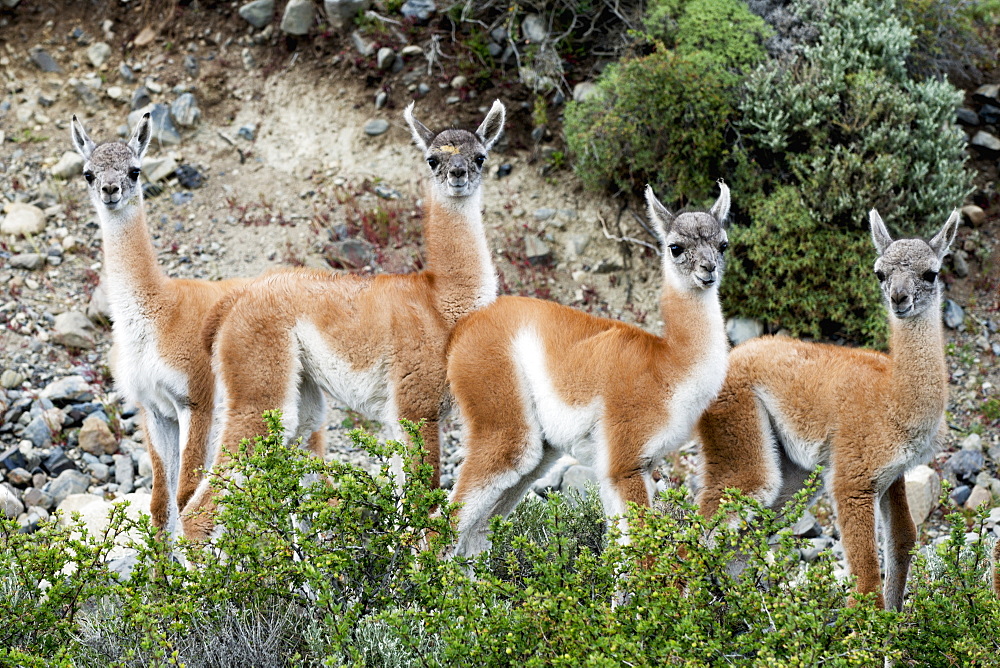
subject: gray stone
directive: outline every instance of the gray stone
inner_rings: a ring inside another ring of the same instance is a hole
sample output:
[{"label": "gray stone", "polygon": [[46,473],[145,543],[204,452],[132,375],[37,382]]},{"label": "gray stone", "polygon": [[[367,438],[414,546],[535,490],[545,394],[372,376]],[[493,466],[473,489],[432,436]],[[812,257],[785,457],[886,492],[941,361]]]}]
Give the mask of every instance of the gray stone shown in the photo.
[{"label": "gray stone", "polygon": [[388,100],[388,95],[385,90],[381,90],[376,94],[374,103],[376,109],[382,109],[386,104]]},{"label": "gray stone", "polygon": [[192,77],[197,77],[200,68],[198,59],[194,56],[189,54],[184,57],[183,64],[186,72]]},{"label": "gray stone", "polygon": [[375,53],[375,43],[370,41],[362,35],[359,31],[356,30],[351,33],[351,37],[353,45],[360,55],[365,57],[369,57]]},{"label": "gray stone", "polygon": [[0,376],[0,386],[6,389],[11,389],[19,387],[25,379],[24,375],[11,369],[5,369]]},{"label": "gray stone", "polygon": [[4,485],[0,485],[0,510],[7,519],[14,519],[24,512],[24,504],[17,498],[16,494],[9,489]]},{"label": "gray stone", "polygon": [[274,0],[255,0],[241,6],[238,11],[239,16],[248,22],[254,27],[259,29],[265,27],[273,19],[275,3]]},{"label": "gray stone", "polygon": [[43,415],[38,415],[29,422],[25,427],[21,437],[30,441],[34,447],[42,448],[49,447],[52,443],[52,431],[49,424]]},{"label": "gray stone", "polygon": [[39,47],[35,47],[29,50],[29,56],[31,61],[40,69],[44,72],[51,73],[57,73],[63,70],[46,51]]},{"label": "gray stone", "polygon": [[436,11],[436,4],[434,0],[406,0],[399,10],[403,16],[422,22],[428,21]]},{"label": "gray stone", "polygon": [[956,110],[956,120],[959,124],[969,126],[979,126],[979,116],[974,110],[962,107]]},{"label": "gray stone", "polygon": [[400,52],[400,56],[406,59],[418,56],[423,55],[424,51],[421,46],[415,45],[406,45]]},{"label": "gray stone", "polygon": [[152,475],[152,464],[150,454],[146,451],[142,451],[139,455],[137,466],[139,476],[144,478]]},{"label": "gray stone", "polygon": [[46,218],[44,212],[39,208],[32,205],[20,202],[14,202],[6,205],[5,210],[6,215],[0,225],[0,234],[22,236],[36,235],[44,231]]},{"label": "gray stone", "polygon": [[114,465],[115,479],[119,487],[119,491],[125,494],[131,492],[134,488],[134,467],[131,455],[125,454],[114,455]]},{"label": "gray stone", "polygon": [[192,93],[184,93],[176,98],[172,104],[170,109],[172,117],[179,125],[187,127],[196,125],[201,116],[201,112],[197,105],[196,99]]},{"label": "gray stone", "polygon": [[10,267],[31,270],[35,270],[41,268],[45,263],[45,256],[35,253],[22,253],[13,255],[9,259]]},{"label": "gray stone", "polygon": [[591,240],[591,236],[586,233],[571,233],[566,235],[564,242],[568,256],[581,256],[585,251]]},{"label": "gray stone", "polygon": [[967,260],[967,253],[963,250],[958,250],[951,255],[952,266],[956,276],[963,278],[967,277],[969,274],[969,268]]},{"label": "gray stone", "polygon": [[110,46],[104,42],[96,42],[88,47],[86,54],[88,59],[95,68],[100,68],[107,62],[111,55],[112,51]]},{"label": "gray stone", "polygon": [[961,443],[961,450],[970,450],[976,452],[982,452],[983,448],[983,444],[982,437],[976,433],[971,433],[963,439]]},{"label": "gray stone", "polygon": [[79,433],[79,446],[81,450],[96,456],[114,453],[118,448],[117,440],[106,422],[99,417],[91,416],[85,419]]},{"label": "gray stone", "polygon": [[52,340],[57,344],[72,348],[87,349],[93,349],[96,344],[93,325],[86,315],[78,311],[69,311],[55,316],[54,332]]},{"label": "gray stone", "polygon": [[134,92],[131,98],[130,104],[130,108],[134,111],[142,109],[152,104],[152,100],[150,92],[143,86],[139,86]]},{"label": "gray stone", "polygon": [[328,20],[334,27],[343,27],[351,23],[359,13],[368,10],[371,5],[371,0],[324,0],[324,10]]},{"label": "gray stone", "polygon": [[737,345],[748,340],[761,336],[764,332],[764,327],[762,323],[751,318],[735,317],[727,320],[726,325],[726,333],[733,345]]},{"label": "gray stone", "polygon": [[533,13],[526,16],[521,25],[521,31],[522,37],[531,42],[538,43],[544,42],[548,36],[548,30],[547,23],[543,17],[535,13]]},{"label": "gray stone", "polygon": [[980,485],[973,486],[973,488],[969,496],[964,505],[966,509],[974,510],[984,504],[990,504],[992,501],[992,494],[990,490]]},{"label": "gray stone", "polygon": [[943,306],[943,320],[945,325],[952,329],[957,329],[964,323],[964,312],[961,306],[951,299],[945,299]]},{"label": "gray stone", "polygon": [[573,100],[579,103],[592,98],[600,91],[594,82],[580,82],[574,86],[573,93]]},{"label": "gray stone", "polygon": [[795,536],[806,538],[816,538],[823,535],[822,528],[819,524],[814,516],[807,510],[802,516],[791,528],[791,532]]},{"label": "gray stone", "polygon": [[552,259],[551,250],[547,244],[541,239],[534,235],[529,234],[525,238],[525,254],[529,263],[533,265],[539,265],[547,263]]},{"label": "gray stone", "polygon": [[974,147],[987,154],[996,154],[1000,153],[1000,138],[984,130],[979,130],[972,138],[969,143]]},{"label": "gray stone", "polygon": [[945,472],[949,474],[959,481],[966,483],[973,483],[977,474],[985,467],[985,457],[981,450],[977,451],[964,449],[952,454],[945,465]]},{"label": "gray stone", "polygon": [[148,157],[144,159],[141,169],[144,176],[148,182],[155,183],[167,178],[174,173],[178,166],[175,160],[169,156],[170,155],[158,157]]},{"label": "gray stone", "polygon": [[49,170],[53,177],[62,179],[66,179],[80,175],[84,164],[84,159],[76,151],[65,151],[59,161]]},{"label": "gray stone", "polygon": [[1000,104],[1000,84],[986,84],[979,87],[973,94],[973,99],[979,103],[988,104]]},{"label": "gray stone", "polygon": [[110,468],[105,464],[98,462],[89,465],[88,468],[92,477],[99,483],[104,483],[108,481],[110,477]]},{"label": "gray stone", "polygon": [[909,471],[904,476],[907,500],[911,517],[914,523],[918,526],[925,522],[933,510],[937,507],[941,486],[940,479],[936,471],[925,465],[920,465]]},{"label": "gray stone", "polygon": [[981,106],[978,115],[982,122],[988,125],[996,126],[1000,121],[1000,107],[990,104]]},{"label": "gray stone", "polygon": [[86,315],[92,322],[105,325],[111,323],[111,316],[110,307],[103,284],[99,284],[94,290],[88,303],[86,310]]},{"label": "gray stone", "polygon": [[564,492],[571,490],[575,490],[584,495],[589,485],[598,485],[598,478],[596,472],[590,467],[577,464],[570,467],[563,473],[561,489]]},{"label": "gray stone", "polygon": [[90,476],[78,470],[70,469],[62,472],[56,479],[49,482],[45,491],[53,498],[53,503],[57,506],[62,503],[65,499],[71,495],[84,493],[90,487]]},{"label": "gray stone", "polygon": [[450,87],[455,90],[458,90],[464,87],[468,84],[468,79],[463,75],[456,75],[450,82]]},{"label": "gray stone", "polygon": [[134,72],[130,66],[126,63],[122,62],[119,66],[118,70],[120,78],[126,83],[130,84],[135,82],[135,76]]},{"label": "gray stone", "polygon": [[967,485],[959,485],[951,492],[950,497],[958,506],[963,506],[971,493],[971,486]]},{"label": "gray stone", "polygon": [[538,208],[533,213],[534,219],[540,222],[546,221],[556,216],[558,212],[556,209],[550,208]]},{"label": "gray stone", "polygon": [[100,107],[100,100],[96,94],[94,88],[81,81],[71,78],[67,83],[82,103],[86,106],[92,109],[96,109]]},{"label": "gray stone", "polygon": [[564,455],[551,466],[549,470],[532,484],[532,489],[535,493],[545,496],[549,490],[560,490],[564,474],[570,467],[576,465],[577,461],[572,456]]},{"label": "gray stone", "polygon": [[91,386],[82,376],[76,375],[62,378],[47,385],[39,395],[43,398],[48,399],[58,406],[70,403],[88,402],[93,400],[94,394]]},{"label": "gray stone", "polygon": [[374,248],[366,241],[359,239],[346,239],[331,244],[330,253],[330,257],[349,267],[359,269],[366,266],[371,266],[375,260]]},{"label": "gray stone", "polygon": [[395,53],[393,49],[389,47],[383,47],[378,50],[376,60],[378,69],[383,71],[391,68],[395,58]]},{"label": "gray stone", "polygon": [[304,35],[308,33],[314,22],[314,8],[311,0],[289,0],[285,7],[280,26],[281,31],[293,35]]},{"label": "gray stone", "polygon": [[364,125],[364,132],[370,136],[378,136],[388,131],[390,127],[389,122],[383,119],[373,119]]},{"label": "gray stone", "polygon": [[503,47],[496,43],[491,41],[487,44],[487,48],[489,53],[491,57],[496,58],[500,56],[503,52]]},{"label": "gray stone", "polygon": [[832,547],[835,541],[831,537],[823,536],[807,539],[806,546],[800,549],[800,553],[802,560],[810,563],[815,562],[823,551]]},{"label": "gray stone", "polygon": [[24,487],[32,483],[33,477],[31,473],[27,470],[19,467],[8,472],[7,477],[8,482],[18,487]]},{"label": "gray stone", "polygon": [[974,205],[966,205],[961,208],[961,213],[967,222],[974,227],[978,227],[985,222],[986,216],[984,210],[978,206]]},{"label": "gray stone", "polygon": [[170,107],[164,104],[156,103],[134,111],[129,114],[127,120],[130,132],[134,130],[139,121],[146,112],[150,113],[153,132],[153,140],[164,145],[176,145],[181,143],[181,137],[173,123],[170,112]]},{"label": "gray stone", "polygon": [[23,502],[29,506],[33,506],[42,508],[49,511],[54,505],[54,500],[50,494],[36,487],[32,487],[25,490],[22,496]]}]

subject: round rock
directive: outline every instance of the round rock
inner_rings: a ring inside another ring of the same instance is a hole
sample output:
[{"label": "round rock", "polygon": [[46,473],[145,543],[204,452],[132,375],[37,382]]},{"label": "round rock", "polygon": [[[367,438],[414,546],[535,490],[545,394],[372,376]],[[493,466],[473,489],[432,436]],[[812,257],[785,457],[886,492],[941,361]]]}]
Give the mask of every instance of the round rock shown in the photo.
[{"label": "round rock", "polygon": [[36,235],[45,230],[45,214],[40,208],[24,203],[15,202],[8,204],[5,209],[6,215],[0,225],[0,233],[21,236]]},{"label": "round rock", "polygon": [[389,122],[383,119],[373,119],[364,125],[364,132],[370,136],[378,136],[383,134],[389,130],[390,126]]},{"label": "round rock", "polygon": [[105,64],[111,55],[111,48],[106,42],[96,42],[87,48],[87,58],[95,68],[99,68]]}]

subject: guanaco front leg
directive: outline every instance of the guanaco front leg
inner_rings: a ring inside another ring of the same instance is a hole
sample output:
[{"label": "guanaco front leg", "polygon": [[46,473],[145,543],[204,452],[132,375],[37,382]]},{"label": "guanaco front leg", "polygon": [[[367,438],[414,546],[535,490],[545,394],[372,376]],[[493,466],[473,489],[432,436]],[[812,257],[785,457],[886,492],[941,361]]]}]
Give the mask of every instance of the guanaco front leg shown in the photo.
[{"label": "guanaco front leg", "polygon": [[[839,527],[850,572],[856,577],[856,589],[859,594],[876,593],[876,604],[880,607],[884,607],[885,601],[881,589],[881,583],[875,524],[875,493],[868,485],[860,486],[856,480],[835,474],[833,496],[835,500]],[[853,596],[849,605],[855,605]]]},{"label": "guanaco front leg", "polygon": [[883,495],[880,505],[883,519],[883,549],[886,565],[886,571],[884,587],[885,603],[888,608],[902,610],[905,587],[911,559],[911,552],[916,542],[917,532],[909,511],[904,478],[900,475]]}]

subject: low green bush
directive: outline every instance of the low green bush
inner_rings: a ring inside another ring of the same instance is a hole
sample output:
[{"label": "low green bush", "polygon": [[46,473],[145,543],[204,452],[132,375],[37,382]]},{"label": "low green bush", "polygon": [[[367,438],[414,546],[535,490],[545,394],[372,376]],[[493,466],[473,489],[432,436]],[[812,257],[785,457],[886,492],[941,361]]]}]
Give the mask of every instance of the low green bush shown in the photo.
[{"label": "low green bush", "polygon": [[[558,495],[522,503],[508,520],[492,521],[492,550],[470,560],[439,557],[453,537],[442,491],[429,489],[430,467],[414,467],[399,494],[388,463],[393,454],[419,458],[420,445],[382,444],[358,431],[353,437],[379,464],[374,473],[346,464],[319,462],[300,449],[283,445],[277,417],[270,415],[271,434],[241,448],[230,468],[214,482],[225,492],[218,519],[225,532],[205,544],[166,544],[147,521],[132,522],[117,510],[105,535],[87,535],[79,524],[45,524],[37,534],[18,534],[14,522],[0,526],[0,613],[0,666],[339,666],[391,668],[442,666],[876,666],[886,658],[904,666],[992,666],[1000,649],[999,604],[986,585],[985,508],[974,521],[956,512],[949,540],[917,557],[909,597],[901,613],[876,610],[866,600],[846,608],[851,582],[837,578],[829,551],[812,564],[803,562],[790,529],[814,493],[817,478],[779,514],[733,494],[715,518],[702,518],[681,489],[668,492],[653,510],[630,508],[630,542],[622,545],[616,524],[606,530],[597,493]],[[121,576],[104,563],[109,550],[125,531],[137,538],[131,571]],[[730,574],[736,559],[744,566],[738,577]]]}]

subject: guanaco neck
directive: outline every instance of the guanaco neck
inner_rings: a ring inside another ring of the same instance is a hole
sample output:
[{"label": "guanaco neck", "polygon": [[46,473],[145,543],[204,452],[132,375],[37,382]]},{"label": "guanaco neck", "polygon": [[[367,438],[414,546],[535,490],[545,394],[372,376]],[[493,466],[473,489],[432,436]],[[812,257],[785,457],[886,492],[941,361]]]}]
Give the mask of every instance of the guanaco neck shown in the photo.
[{"label": "guanaco neck", "polygon": [[947,401],[947,371],[944,353],[944,339],[941,320],[941,299],[938,293],[921,314],[909,318],[901,319],[889,312],[890,334],[890,352],[892,360],[892,374],[891,391],[897,413],[914,427],[935,426],[946,407]]},{"label": "guanaco neck", "polygon": [[708,356],[718,355],[725,356],[728,349],[724,320],[718,293],[718,284],[708,289],[693,291],[680,286],[676,278],[669,275],[665,277],[660,302],[661,315],[663,323],[662,337],[672,350],[671,365],[680,362],[696,363]]},{"label": "guanaco neck", "polygon": [[453,198],[435,193],[433,186],[428,189],[425,237],[429,274],[432,278],[436,301],[440,312],[449,326],[453,326],[461,317],[494,301],[497,293],[497,276],[491,259],[482,218],[482,189],[465,198]]},{"label": "guanaco neck", "polygon": [[167,279],[160,269],[147,225],[144,207],[141,195],[137,195],[124,207],[116,211],[109,211],[101,203],[96,204],[102,232],[106,279],[108,284],[108,295],[111,308],[115,309],[117,305],[136,304],[143,308],[150,309],[157,296],[161,294]]}]

